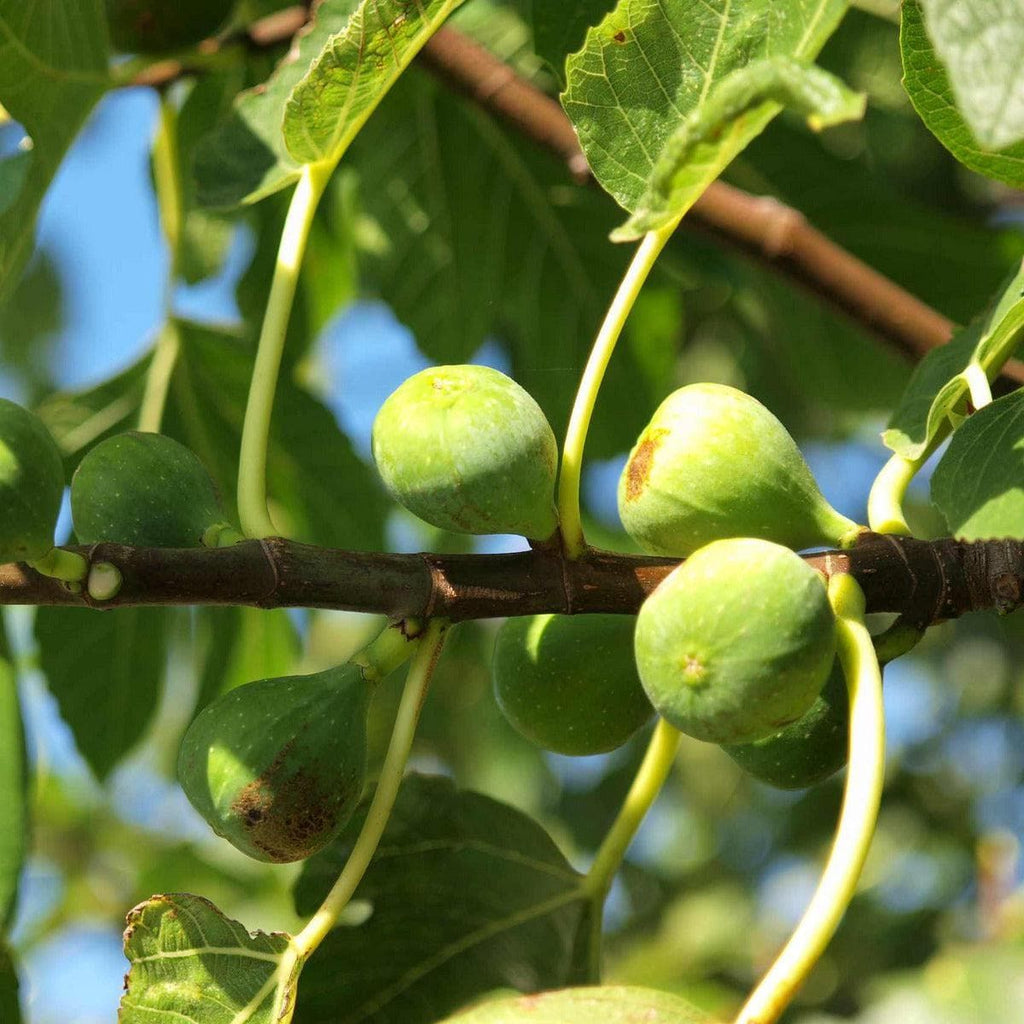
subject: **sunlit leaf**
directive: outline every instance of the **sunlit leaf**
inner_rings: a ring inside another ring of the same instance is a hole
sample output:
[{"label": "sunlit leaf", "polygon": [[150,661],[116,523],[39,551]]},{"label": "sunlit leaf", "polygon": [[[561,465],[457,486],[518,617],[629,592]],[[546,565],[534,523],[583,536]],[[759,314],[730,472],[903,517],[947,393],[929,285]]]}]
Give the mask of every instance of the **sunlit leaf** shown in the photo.
[{"label": "sunlit leaf", "polygon": [[1019,57],[1024,50],[1024,5],[1018,0],[921,0],[926,29],[938,55],[945,65],[957,106],[980,145],[988,150],[1002,150],[1024,139],[1024,68]]},{"label": "sunlit leaf", "polygon": [[933,500],[944,516],[953,535],[966,540],[1007,537],[1024,538],[1024,394],[1017,392],[999,399],[971,415],[955,432],[932,477],[931,487]]},{"label": "sunlit leaf", "polygon": [[960,414],[968,392],[968,384],[962,373],[972,361],[985,369],[1000,364],[1016,347],[1024,330],[1024,265],[1004,286],[988,311],[957,332],[949,343],[931,351],[916,369],[883,437],[884,443],[895,452],[909,459],[919,458],[948,428],[951,417]]},{"label": "sunlit leaf", "polygon": [[286,103],[296,83],[300,81],[332,35],[344,28],[359,0],[325,0],[316,7],[314,20],[298,35],[293,47],[267,82],[238,96],[231,114],[198,146],[195,168],[199,202],[207,206],[228,207],[254,202],[291,184],[298,179],[300,165],[288,152],[281,128]]},{"label": "sunlit leaf", "polygon": [[288,149],[295,161],[306,163],[338,159],[394,82],[442,23],[465,0],[363,0],[344,29],[332,37],[288,98],[282,129]]},{"label": "sunlit leaf", "polygon": [[109,85],[107,73],[108,48],[102,0],[0,0],[0,103],[24,129],[32,149],[0,158],[0,269],[0,300],[13,285],[31,252],[36,214],[49,183],[91,109]]},{"label": "sunlit leaf", "polygon": [[548,62],[558,75],[563,85],[565,81],[564,65],[566,56],[582,46],[586,30],[600,21],[615,6],[616,0],[579,0],[573,3],[552,3],[547,0],[533,0],[532,7],[533,28],[536,52]]},{"label": "sunlit leaf", "polygon": [[[979,173],[1018,188],[1024,187],[1024,142],[1017,142],[997,153],[987,151],[979,145],[956,104],[948,75],[926,32],[920,3],[916,0],[904,0],[900,35],[904,72],[904,85],[915,108],[925,124],[959,161]],[[1021,76],[1020,60],[994,68],[997,73]],[[1011,3],[1018,11],[1016,19],[1020,19],[1019,4]]]},{"label": "sunlit leaf", "polygon": [[[763,0],[717,0],[697,6],[684,0],[620,0],[614,10],[588,34],[583,49],[566,61],[568,87],[561,100],[574,125],[593,172],[602,185],[631,213],[643,210],[662,157],[672,155],[672,140],[685,126],[711,115],[711,121],[676,173],[671,173],[671,209],[676,216],[688,207],[733,158],[782,109],[779,103],[761,94],[768,81],[757,82],[760,71],[738,91],[756,85],[737,105],[736,80],[728,77],[770,57],[806,62],[812,60],[839,22],[847,5],[841,0],[806,0],[788,5]],[[724,100],[716,99],[716,87],[728,78]]]},{"label": "sunlit leaf", "polygon": [[[372,914],[361,924],[335,927],[307,968],[299,995],[298,1017],[306,1024],[428,1024],[495,987],[532,991],[578,980],[586,960],[587,902],[577,876],[541,827],[521,813],[482,795],[457,790],[448,779],[414,776],[406,779],[379,848],[354,898],[372,904]],[[296,889],[297,910],[310,913],[324,895],[343,864],[362,818],[359,814],[342,841],[308,861]]]},{"label": "sunlit leaf", "polygon": [[119,1024],[148,1024],[165,1020],[191,1024],[287,1024],[293,1017],[296,982],[302,966],[286,933],[248,932],[243,925],[224,916],[212,903],[199,897],[184,893],[153,896],[129,912],[124,939],[125,954],[131,965],[120,1007]]}]

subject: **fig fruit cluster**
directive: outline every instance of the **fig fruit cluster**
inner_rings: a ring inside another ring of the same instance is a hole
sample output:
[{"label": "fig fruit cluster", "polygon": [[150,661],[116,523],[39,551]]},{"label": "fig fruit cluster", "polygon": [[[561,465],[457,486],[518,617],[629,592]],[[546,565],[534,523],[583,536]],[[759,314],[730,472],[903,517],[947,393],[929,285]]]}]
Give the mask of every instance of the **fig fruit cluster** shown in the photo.
[{"label": "fig fruit cluster", "polygon": [[813,546],[847,546],[861,529],[828,505],[790,434],[764,406],[741,391],[717,384],[696,384],[677,390],[663,402],[633,448],[620,480],[618,498],[621,521],[634,541],[647,553],[688,557],[648,596],[636,620],[635,655],[642,686],[659,714],[678,729],[699,739],[723,745],[734,760],[757,778],[783,788],[803,788],[825,779],[845,763],[848,719],[845,685],[837,664],[835,620],[823,578],[794,552]]}]

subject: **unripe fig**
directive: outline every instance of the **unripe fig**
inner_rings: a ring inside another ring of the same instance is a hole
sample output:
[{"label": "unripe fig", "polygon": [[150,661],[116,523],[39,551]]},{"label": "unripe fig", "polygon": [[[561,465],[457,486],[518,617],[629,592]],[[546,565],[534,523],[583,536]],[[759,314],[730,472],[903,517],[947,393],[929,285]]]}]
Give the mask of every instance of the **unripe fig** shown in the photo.
[{"label": "unripe fig", "polygon": [[621,615],[589,615],[567,616],[547,614],[508,619],[499,632],[495,644],[492,672],[497,702],[510,724],[525,737],[542,748],[567,755],[593,755],[618,748],[654,714],[640,683],[631,649],[635,618]]},{"label": "unripe fig", "polygon": [[222,26],[235,4],[235,0],[176,0],[172,3],[165,0],[105,0],[109,33],[114,49],[124,53],[158,54],[183,48],[201,42]]},{"label": "unripe fig", "polygon": [[807,713],[830,673],[836,650],[835,620],[821,576],[790,549],[759,539],[740,538],[716,541],[700,549],[667,576],[642,605],[636,624],[635,653],[641,681],[655,709],[672,725],[695,738],[721,744],[749,743],[775,733]]},{"label": "unripe fig", "polygon": [[797,789],[808,788],[828,779],[846,763],[848,750],[849,700],[844,675],[837,660],[823,689],[810,708],[801,718],[777,732],[753,743],[724,746],[724,750],[747,772],[762,781],[781,789]]},{"label": "unripe fig", "polygon": [[723,385],[704,383],[679,388],[660,405],[632,451],[618,485],[619,515],[627,532],[643,550],[655,554],[685,556],[713,540],[729,537],[761,537],[797,550],[818,545],[836,546],[857,532],[857,525],[834,510],[825,500],[795,442],[776,417],[757,400],[739,390]]},{"label": "unripe fig", "polygon": [[35,561],[53,549],[54,533],[64,489],[63,461],[56,444],[44,425],[34,414],[7,399],[0,399],[0,563],[15,561]]},{"label": "unripe fig", "polygon": [[311,675],[263,679],[234,689],[214,700],[196,717],[183,738],[178,757],[178,776],[188,798],[216,832],[252,858],[272,862],[288,862],[306,858],[327,844],[342,829],[362,795],[366,769],[366,720],[371,690],[357,666],[348,664]]},{"label": "unripe fig", "polygon": [[557,523],[553,495],[557,464],[557,443],[541,408],[521,386],[500,372],[477,364],[433,367],[411,376],[384,402],[375,419],[372,435],[373,455],[383,482],[396,501],[428,523],[450,531],[474,534],[512,533],[543,541],[554,533]]},{"label": "unripe fig", "polygon": [[130,545],[174,548],[197,547],[212,540],[214,544],[221,530],[228,529],[213,481],[198,457],[185,446],[163,434],[129,432],[109,437],[88,452],[76,470],[71,483],[71,507],[75,534],[84,545],[106,541]]}]

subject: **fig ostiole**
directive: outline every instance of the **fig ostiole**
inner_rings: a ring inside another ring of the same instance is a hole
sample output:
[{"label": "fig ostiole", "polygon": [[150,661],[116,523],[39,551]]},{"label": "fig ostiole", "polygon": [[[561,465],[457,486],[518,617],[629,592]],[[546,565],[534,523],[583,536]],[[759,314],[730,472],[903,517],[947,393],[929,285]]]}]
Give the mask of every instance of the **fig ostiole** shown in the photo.
[{"label": "fig ostiole", "polygon": [[13,402],[0,398],[0,562],[31,562],[42,558],[53,548],[54,534],[64,489],[64,472],[61,454],[48,430],[34,414]]},{"label": "fig ostiole", "polygon": [[654,715],[640,682],[631,649],[635,620],[632,616],[598,614],[570,616],[547,614],[508,619],[497,634],[491,670],[497,702],[507,720],[520,734],[543,749],[567,755],[594,755],[618,748]]},{"label": "fig ostiole", "polygon": [[641,682],[655,709],[674,727],[693,737],[718,744],[750,743],[771,735],[805,715],[819,694],[831,670],[836,650],[836,622],[822,577],[789,548],[761,539],[737,538],[713,542],[699,549],[667,576],[642,605],[636,622],[635,653]]},{"label": "fig ostiole", "polygon": [[796,443],[776,417],[756,399],[732,387],[702,382],[678,389],[661,404],[633,448],[620,480],[618,494],[619,515],[627,532],[643,550],[653,554],[685,556],[712,541],[732,537],[760,537],[794,549],[848,544],[862,528],[832,508],[821,493]]},{"label": "fig ostiole", "polygon": [[837,659],[821,692],[807,712],[796,721],[773,734],[749,744],[727,745],[723,748],[737,764],[754,777],[777,788],[790,790],[808,788],[823,782],[841,769],[846,762],[848,753],[849,699],[844,675]]},{"label": "fig ostiole", "polygon": [[366,720],[372,689],[357,665],[348,664],[315,674],[264,679],[240,686],[217,698],[196,717],[183,737],[178,759],[178,777],[189,800],[216,832],[252,858],[277,863],[301,860],[320,850],[338,834],[356,807],[364,788],[366,769]]},{"label": "fig ostiole", "polygon": [[220,543],[223,536],[239,537],[226,522],[213,480],[197,456],[185,446],[163,434],[132,431],[109,437],[90,450],[79,464],[71,483],[72,519],[76,535],[82,544],[109,542],[148,547],[185,548]]},{"label": "fig ostiole", "polygon": [[554,493],[558,455],[557,442],[542,409],[520,385],[499,371],[479,365],[436,366],[411,376],[390,395],[377,414],[372,431],[372,453],[384,486],[398,503],[431,525],[454,532],[474,534],[516,533],[539,542],[551,538],[557,526]]}]

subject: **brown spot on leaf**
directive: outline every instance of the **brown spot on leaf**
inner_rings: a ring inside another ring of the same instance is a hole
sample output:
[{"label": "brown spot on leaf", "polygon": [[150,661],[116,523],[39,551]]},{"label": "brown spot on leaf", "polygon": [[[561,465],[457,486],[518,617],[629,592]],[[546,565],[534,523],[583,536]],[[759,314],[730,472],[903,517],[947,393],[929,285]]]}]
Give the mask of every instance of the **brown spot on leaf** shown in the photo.
[{"label": "brown spot on leaf", "polygon": [[623,44],[627,41],[627,37],[625,31],[620,30],[614,34],[612,38],[616,43]]},{"label": "brown spot on leaf", "polygon": [[629,461],[627,468],[626,493],[626,500],[631,501],[638,498],[646,485],[655,453],[668,430],[648,430]]}]

